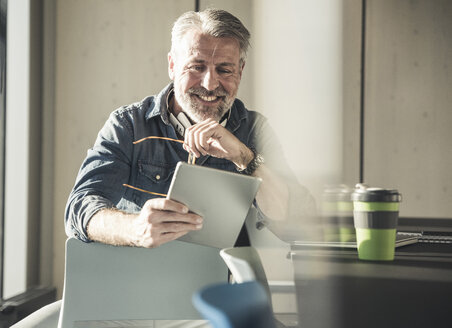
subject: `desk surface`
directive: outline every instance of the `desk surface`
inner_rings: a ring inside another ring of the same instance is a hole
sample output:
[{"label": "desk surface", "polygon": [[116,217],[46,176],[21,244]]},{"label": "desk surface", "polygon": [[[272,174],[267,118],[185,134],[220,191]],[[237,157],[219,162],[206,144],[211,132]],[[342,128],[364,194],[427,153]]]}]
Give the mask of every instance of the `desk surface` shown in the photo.
[{"label": "desk surface", "polygon": [[300,327],[306,328],[317,327],[439,327],[452,327],[452,244],[428,243],[418,243],[397,248],[394,261],[362,261],[358,259],[356,250],[307,248],[300,247],[293,249],[292,256],[294,268]]}]

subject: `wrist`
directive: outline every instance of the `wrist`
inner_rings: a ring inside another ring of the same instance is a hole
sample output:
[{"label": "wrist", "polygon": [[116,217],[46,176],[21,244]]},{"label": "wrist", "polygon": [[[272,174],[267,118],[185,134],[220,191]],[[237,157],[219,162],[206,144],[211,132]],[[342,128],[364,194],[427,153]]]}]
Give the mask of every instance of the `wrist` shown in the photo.
[{"label": "wrist", "polygon": [[239,167],[236,163],[236,170],[247,175],[251,175],[264,163],[264,159],[263,156],[258,153],[257,152],[254,148],[246,148],[251,152],[252,156],[247,158],[246,165],[247,166],[243,165]]},{"label": "wrist", "polygon": [[243,144],[244,147],[240,150],[240,154],[234,162],[233,160],[233,162],[236,167],[237,171],[241,172],[242,171],[246,170],[246,169],[251,161],[253,160],[255,155],[253,150],[252,150],[244,145]]}]

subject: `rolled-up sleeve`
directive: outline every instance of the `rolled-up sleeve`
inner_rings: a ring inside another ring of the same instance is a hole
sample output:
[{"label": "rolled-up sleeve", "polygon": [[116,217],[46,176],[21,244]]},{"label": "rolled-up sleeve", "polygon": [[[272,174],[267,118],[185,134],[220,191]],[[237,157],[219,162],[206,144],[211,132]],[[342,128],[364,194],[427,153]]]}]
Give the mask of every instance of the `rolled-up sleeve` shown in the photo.
[{"label": "rolled-up sleeve", "polygon": [[133,146],[133,132],[131,120],[126,114],[125,109],[119,109],[112,113],[99,133],[93,148],[89,149],[80,169],[74,186],[69,196],[65,212],[65,226],[66,234],[70,237],[74,237],[86,242],[90,242],[87,232],[87,225],[94,214],[102,209],[115,207],[122,197],[124,192],[123,184],[128,182],[130,176]]}]

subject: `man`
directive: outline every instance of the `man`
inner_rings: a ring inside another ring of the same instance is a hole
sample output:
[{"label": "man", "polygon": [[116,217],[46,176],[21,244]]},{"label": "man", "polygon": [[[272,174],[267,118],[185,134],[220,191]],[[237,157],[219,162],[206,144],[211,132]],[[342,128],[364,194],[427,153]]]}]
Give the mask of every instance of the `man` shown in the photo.
[{"label": "man", "polygon": [[[169,77],[173,81],[156,96],[147,97],[142,101],[119,109],[112,113],[82,165],[66,207],[66,233],[85,241],[97,241],[110,244],[146,247],[155,247],[180,237],[192,230],[202,229],[202,217],[189,212],[189,208],[180,203],[123,186],[123,184],[160,194],[167,194],[173,172],[178,161],[186,161],[190,152],[196,159],[196,164],[262,177],[263,182],[256,197],[257,205],[261,214],[274,219],[284,219],[305,206],[311,209],[313,203],[305,190],[293,181],[278,144],[265,118],[256,112],[248,111],[236,96],[244,67],[250,36],[249,32],[237,18],[223,10],[209,9],[199,13],[189,12],[184,14],[175,22],[172,32],[172,46],[168,58]],[[184,131],[176,131],[175,117],[189,124]],[[299,209],[292,208],[288,203],[292,197],[296,198]],[[134,144],[133,142],[151,136],[164,139],[150,139]],[[164,138],[183,140],[183,145]]]}]

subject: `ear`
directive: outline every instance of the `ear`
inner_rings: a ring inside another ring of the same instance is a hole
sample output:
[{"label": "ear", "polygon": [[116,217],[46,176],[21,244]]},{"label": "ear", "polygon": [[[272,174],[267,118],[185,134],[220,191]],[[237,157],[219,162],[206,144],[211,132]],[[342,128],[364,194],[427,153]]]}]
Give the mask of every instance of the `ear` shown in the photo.
[{"label": "ear", "polygon": [[241,79],[244,67],[245,67],[245,63],[244,61],[241,65],[239,73],[240,77],[240,79]]},{"label": "ear", "polygon": [[174,80],[175,73],[174,72],[174,67],[175,65],[173,56],[171,52],[169,52],[168,55],[168,70],[169,78],[172,80]]}]

